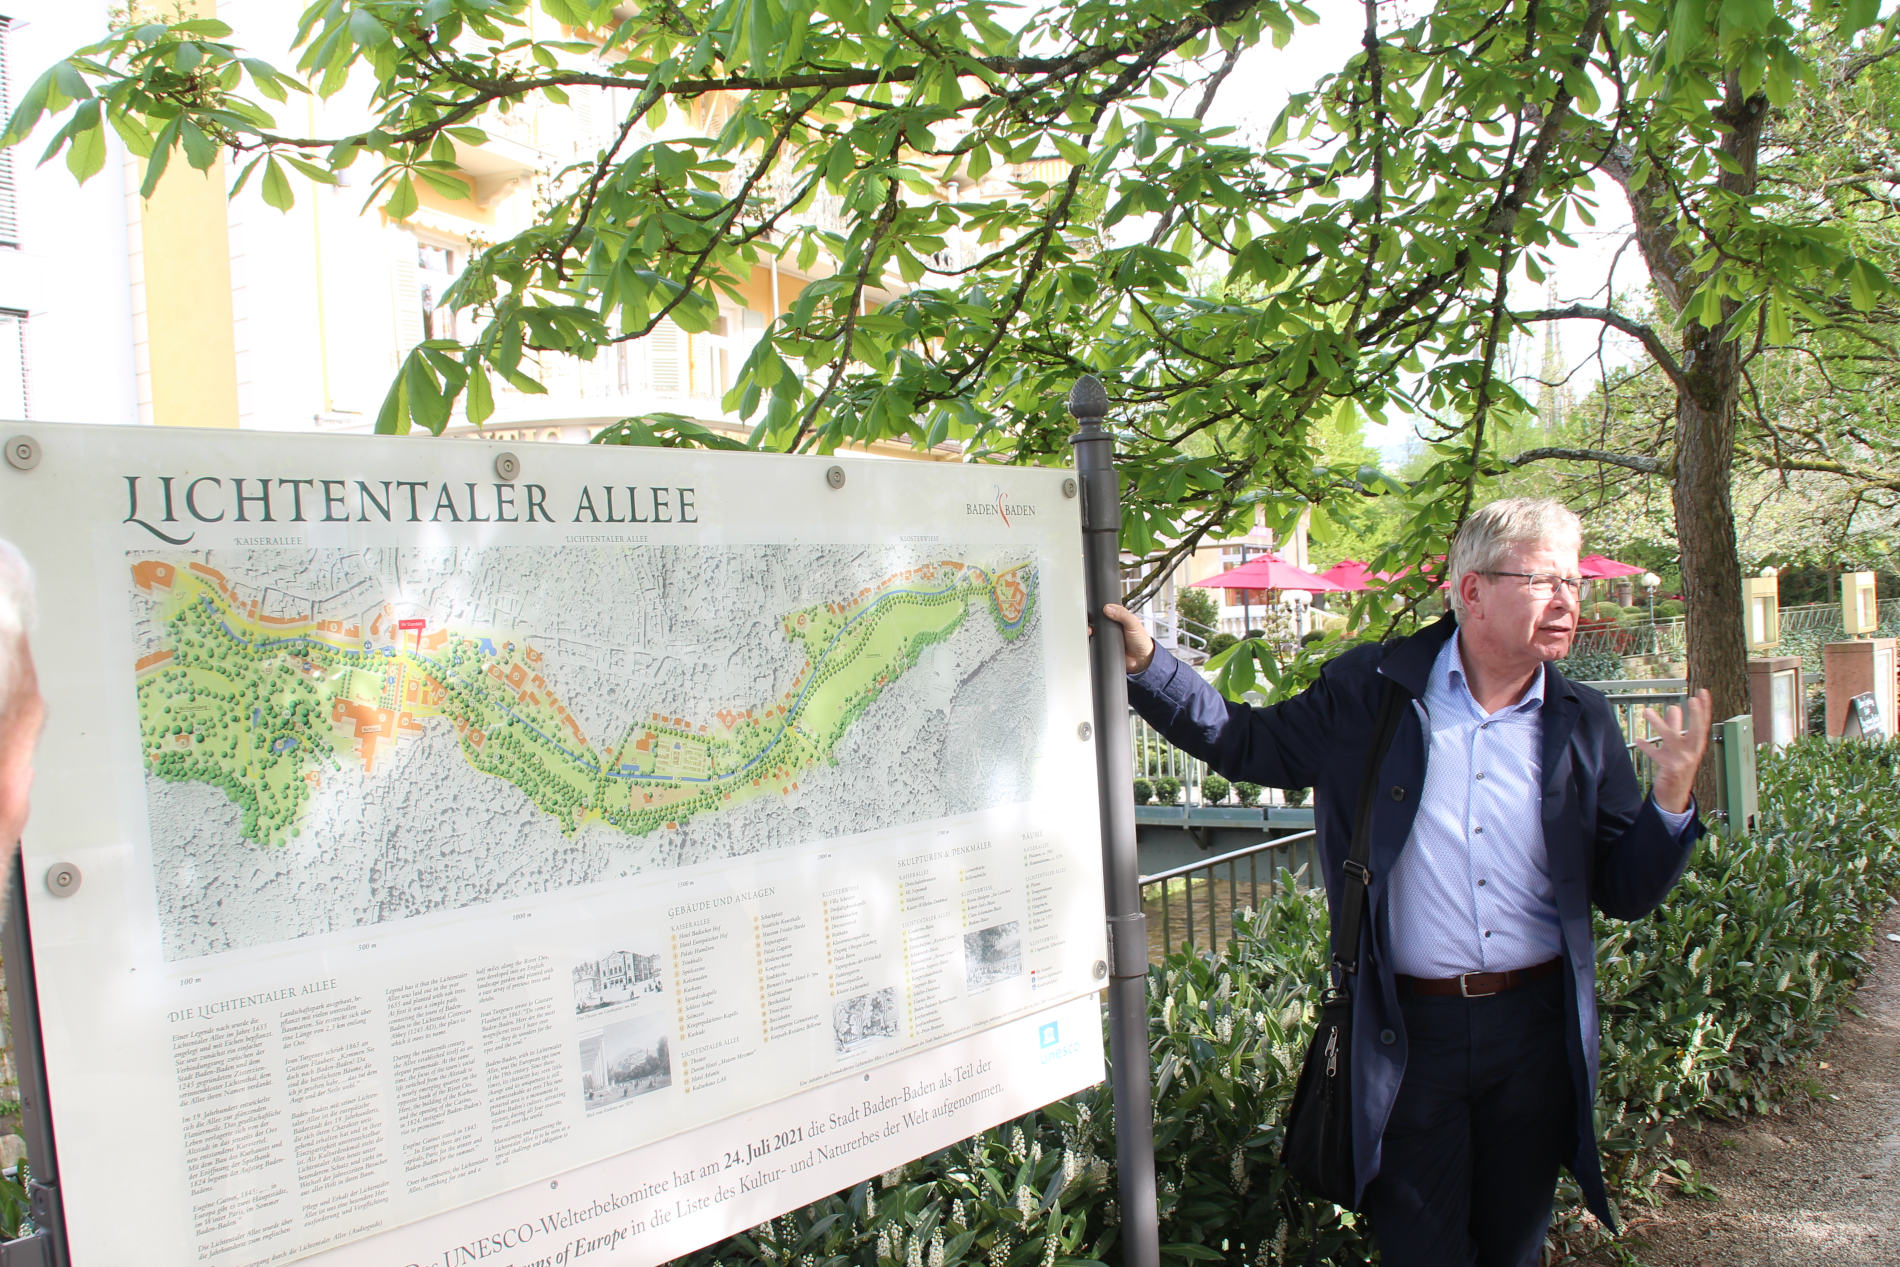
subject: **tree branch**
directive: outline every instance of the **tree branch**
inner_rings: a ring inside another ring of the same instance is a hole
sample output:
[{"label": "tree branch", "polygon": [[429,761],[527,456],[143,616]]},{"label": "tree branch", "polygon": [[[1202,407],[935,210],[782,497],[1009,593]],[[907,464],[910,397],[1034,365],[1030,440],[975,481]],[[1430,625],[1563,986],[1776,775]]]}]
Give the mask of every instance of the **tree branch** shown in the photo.
[{"label": "tree branch", "polygon": [[1517,321],[1536,322],[1572,319],[1595,320],[1638,339],[1652,358],[1679,389],[1683,384],[1683,374],[1680,366],[1659,332],[1650,326],[1609,309],[1579,304],[1573,304],[1564,308],[1550,308],[1515,314]]}]

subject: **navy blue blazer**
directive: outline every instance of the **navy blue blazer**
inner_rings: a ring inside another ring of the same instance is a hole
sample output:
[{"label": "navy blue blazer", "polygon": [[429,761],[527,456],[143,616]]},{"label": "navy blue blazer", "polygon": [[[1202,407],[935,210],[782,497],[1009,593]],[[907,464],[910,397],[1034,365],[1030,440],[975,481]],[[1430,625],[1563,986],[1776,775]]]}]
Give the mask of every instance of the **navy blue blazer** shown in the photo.
[{"label": "navy blue blazer", "polygon": [[[1562,933],[1565,974],[1570,987],[1569,1053],[1577,1110],[1577,1146],[1569,1164],[1593,1213],[1613,1227],[1594,1135],[1593,1106],[1599,1064],[1592,907],[1620,919],[1636,919],[1654,910],[1678,879],[1703,828],[1699,818],[1674,836],[1639,787],[1618,721],[1602,694],[1546,666],[1542,745],[1542,819]],[[1229,778],[1283,788],[1315,788],[1316,842],[1335,921],[1360,781],[1371,745],[1384,683],[1393,683],[1415,702],[1423,698],[1434,659],[1456,627],[1450,616],[1407,638],[1349,649],[1327,664],[1311,687],[1289,700],[1262,708],[1228,701],[1196,673],[1158,647],[1151,667],[1129,679],[1129,701],[1164,737]],[[1383,1132],[1405,1070],[1407,1048],[1392,967],[1384,949],[1389,937],[1388,877],[1408,838],[1424,783],[1428,746],[1417,706],[1403,712],[1375,785],[1371,827],[1369,919],[1361,943],[1361,984],[1353,992],[1353,1132],[1358,1192],[1379,1172]]]}]

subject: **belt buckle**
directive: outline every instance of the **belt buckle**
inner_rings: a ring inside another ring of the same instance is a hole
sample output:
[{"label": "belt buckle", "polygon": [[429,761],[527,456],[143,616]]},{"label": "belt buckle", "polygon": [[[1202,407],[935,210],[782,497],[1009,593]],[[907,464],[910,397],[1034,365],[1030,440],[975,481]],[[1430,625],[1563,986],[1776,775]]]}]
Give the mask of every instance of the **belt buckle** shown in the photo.
[{"label": "belt buckle", "polygon": [[1470,978],[1487,974],[1476,972],[1462,974],[1457,978],[1461,997],[1467,999],[1490,997],[1502,991],[1496,989],[1473,993],[1470,988]]}]

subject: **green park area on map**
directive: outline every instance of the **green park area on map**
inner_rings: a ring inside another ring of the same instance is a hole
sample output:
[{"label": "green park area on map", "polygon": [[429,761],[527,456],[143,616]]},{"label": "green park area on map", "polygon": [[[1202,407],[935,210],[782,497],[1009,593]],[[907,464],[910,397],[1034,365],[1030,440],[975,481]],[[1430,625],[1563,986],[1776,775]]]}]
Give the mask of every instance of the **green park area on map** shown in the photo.
[{"label": "green park area on map", "polygon": [[976,607],[984,608],[1004,638],[1014,638],[1026,624],[1035,602],[1035,569],[1026,563],[993,572],[950,559],[904,567],[856,593],[783,614],[779,628],[807,657],[789,686],[775,700],[735,701],[700,718],[646,712],[605,744],[588,735],[548,682],[542,655],[527,640],[493,631],[448,628],[385,608],[366,622],[276,618],[263,613],[223,574],[198,561],[145,559],[132,564],[133,584],[152,599],[165,645],[138,661],[137,690],[145,761],[153,778],[214,785],[241,810],[241,834],[259,845],[282,845],[298,833],[304,809],[326,778],[372,777],[400,744],[418,738],[429,723],[452,725],[469,767],[513,784],[568,834],[595,820],[637,837],[751,800],[794,792],[803,773],[829,760],[855,719],[930,646],[948,639]]}]

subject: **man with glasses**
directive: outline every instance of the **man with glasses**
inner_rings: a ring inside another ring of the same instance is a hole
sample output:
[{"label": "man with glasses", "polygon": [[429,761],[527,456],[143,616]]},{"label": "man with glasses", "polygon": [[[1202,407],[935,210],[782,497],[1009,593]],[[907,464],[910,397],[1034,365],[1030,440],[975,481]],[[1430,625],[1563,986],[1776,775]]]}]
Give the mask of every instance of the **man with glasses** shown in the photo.
[{"label": "man with glasses", "polygon": [[[1447,561],[1452,614],[1412,636],[1340,654],[1300,696],[1263,708],[1229,702],[1152,640],[1135,616],[1113,604],[1104,613],[1124,628],[1131,703],[1161,733],[1226,776],[1284,788],[1315,787],[1316,838],[1336,919],[1346,883],[1368,885],[1358,980],[1341,983],[1353,996],[1352,1078],[1354,1159],[1360,1193],[1386,1267],[1533,1267],[1539,1260],[1559,1168],[1568,1164],[1595,1214],[1613,1227],[1591,1125],[1598,1052],[1591,906],[1623,920],[1648,914],[1679,878],[1701,828],[1690,798],[1709,734],[1708,693],[1645,720],[1658,733],[1636,745],[1654,766],[1651,795],[1643,796],[1614,714],[1600,693],[1569,681],[1551,664],[1568,653],[1579,613],[1580,521],[1555,501],[1510,499],[1478,509],[1458,532]],[[1346,878],[1356,800],[1385,692],[1396,690],[1404,707],[1373,786],[1369,879]]]}]

